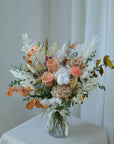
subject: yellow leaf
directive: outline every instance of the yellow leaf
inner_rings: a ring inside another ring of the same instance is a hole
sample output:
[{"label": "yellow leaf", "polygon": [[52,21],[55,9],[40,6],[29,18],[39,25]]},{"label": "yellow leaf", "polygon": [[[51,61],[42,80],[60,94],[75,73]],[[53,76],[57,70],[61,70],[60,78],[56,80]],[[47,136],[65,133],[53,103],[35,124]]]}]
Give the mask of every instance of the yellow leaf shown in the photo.
[{"label": "yellow leaf", "polygon": [[70,83],[70,89],[73,90],[76,86],[78,78],[79,77],[73,77],[75,78],[71,78]]},{"label": "yellow leaf", "polygon": [[88,99],[85,95],[84,100],[85,101]]},{"label": "yellow leaf", "polygon": [[40,42],[38,42],[38,47],[40,47]]},{"label": "yellow leaf", "polygon": [[45,56],[47,54],[48,46],[48,39],[46,37],[44,41],[45,51]]},{"label": "yellow leaf", "polygon": [[79,102],[83,102],[83,94],[82,94],[78,96],[78,98]]},{"label": "yellow leaf", "polygon": [[104,62],[106,68],[107,66],[110,67],[112,69],[114,69],[114,66],[109,58],[109,55],[105,55],[107,56],[104,56],[103,62]]},{"label": "yellow leaf", "polygon": [[82,89],[80,88],[79,87],[76,91],[78,96],[79,95],[82,93]]},{"label": "yellow leaf", "polygon": [[98,59],[96,62],[96,67],[98,67],[99,63],[100,65],[101,59]]},{"label": "yellow leaf", "polygon": [[95,73],[95,72],[94,70],[92,77],[91,75],[91,78],[99,76]]},{"label": "yellow leaf", "polygon": [[104,72],[102,66],[100,66],[99,72],[102,76]]}]

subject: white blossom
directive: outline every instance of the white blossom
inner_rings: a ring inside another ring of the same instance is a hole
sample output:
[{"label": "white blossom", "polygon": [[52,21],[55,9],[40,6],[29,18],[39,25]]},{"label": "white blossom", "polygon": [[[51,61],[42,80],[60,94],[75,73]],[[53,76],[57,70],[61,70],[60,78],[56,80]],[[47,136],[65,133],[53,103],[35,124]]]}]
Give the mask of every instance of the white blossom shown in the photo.
[{"label": "white blossom", "polygon": [[22,79],[20,80],[24,80],[28,79],[29,81],[33,81],[34,79],[32,75],[31,74],[24,71],[15,70],[14,72],[14,70],[10,70],[11,73],[17,78]]},{"label": "white blossom", "polygon": [[62,86],[64,84],[68,84],[70,82],[69,73],[68,69],[66,68],[61,67],[54,75],[56,79],[58,84]]},{"label": "white blossom", "polygon": [[73,96],[72,101],[73,102],[78,104],[79,102],[79,98],[78,100],[75,96],[74,98]]},{"label": "white blossom", "polygon": [[58,74],[57,78],[57,82],[59,85],[63,85],[63,79],[62,74]]},{"label": "white blossom", "polygon": [[97,88],[97,86],[96,86],[98,82],[98,78],[93,77],[93,78],[88,79],[88,81],[84,82],[83,85],[83,90],[90,91],[91,91]]},{"label": "white blossom", "polygon": [[40,103],[43,105],[49,105],[49,101],[46,97],[45,99],[40,100]]},{"label": "white blossom", "polygon": [[27,64],[27,68],[33,73],[36,73],[35,69],[31,66],[32,65]]},{"label": "white blossom", "polygon": [[24,87],[26,88],[28,86],[33,90],[35,90],[35,88],[31,83],[29,80],[23,80],[25,81],[21,81],[20,84]]},{"label": "white blossom", "polygon": [[67,44],[65,43],[62,48],[62,54],[64,54]]},{"label": "white blossom", "polygon": [[81,79],[89,78],[90,74],[89,75],[88,71],[84,71],[82,75],[81,74]]},{"label": "white blossom", "polygon": [[52,97],[54,98],[48,99],[46,98],[40,101],[41,104],[46,105],[54,105],[58,104],[61,105],[62,101],[58,98]]},{"label": "white blossom", "polygon": [[93,70],[96,65],[94,61],[90,61],[89,63],[88,61],[88,67],[86,67],[86,70],[90,71],[89,72],[93,71]]},{"label": "white blossom", "polygon": [[95,38],[94,36],[88,45],[87,42],[84,43],[80,45],[79,43],[73,50],[72,49],[70,54],[74,55],[74,53],[78,53],[78,57],[81,56],[83,56],[84,60],[88,59],[89,57],[93,52],[94,51],[95,51],[96,46],[98,42],[99,41],[97,36],[95,36]]},{"label": "white blossom", "polygon": [[53,105],[57,104],[61,105],[62,102],[61,99],[53,97],[54,98],[49,99],[49,104]]},{"label": "white blossom", "polygon": [[28,38],[28,34],[27,33],[23,33],[25,34],[22,34],[22,38],[23,46],[22,51],[26,52],[26,51],[32,47],[33,45],[37,45],[36,44],[35,42],[31,42],[33,41]]},{"label": "white blossom", "polygon": [[87,49],[84,53],[83,57],[86,59],[90,57],[89,56],[93,53],[91,52],[95,51],[96,44],[98,43],[98,37],[97,36],[93,38],[92,39],[87,47]]}]

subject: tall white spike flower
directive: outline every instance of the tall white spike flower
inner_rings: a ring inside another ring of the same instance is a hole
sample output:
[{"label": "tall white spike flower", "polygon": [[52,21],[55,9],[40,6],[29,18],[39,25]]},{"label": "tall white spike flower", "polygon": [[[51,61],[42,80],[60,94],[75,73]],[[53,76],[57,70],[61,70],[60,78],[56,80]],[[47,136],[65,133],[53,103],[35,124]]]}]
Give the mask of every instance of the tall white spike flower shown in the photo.
[{"label": "tall white spike flower", "polygon": [[27,33],[23,33],[22,35],[22,39],[23,45],[22,51],[26,52],[26,51],[34,45],[36,45],[36,43],[35,42],[31,42],[33,41],[28,38],[28,34]]},{"label": "tall white spike flower", "polygon": [[33,73],[36,73],[36,71],[31,65],[27,64],[27,68]]},{"label": "tall white spike flower", "polygon": [[17,78],[22,79],[20,80],[24,80],[28,79],[29,81],[33,81],[34,79],[34,78],[31,74],[24,71],[15,70],[14,72],[14,70],[10,70],[11,73]]},{"label": "tall white spike flower", "polygon": [[49,48],[51,49],[48,49],[47,55],[48,57],[56,55],[55,54],[56,49],[57,51],[57,44],[55,43]]},{"label": "tall white spike flower", "polygon": [[91,55],[94,50],[95,52],[95,48],[98,42],[99,41],[97,35],[95,38],[94,36],[87,47],[87,51],[86,49],[83,55],[84,59],[88,59],[90,55]]},{"label": "tall white spike flower", "polygon": [[62,54],[64,54],[67,44],[65,43],[62,48]]},{"label": "tall white spike flower", "polygon": [[76,51],[78,53],[78,57],[83,56],[84,60],[88,59],[92,53],[96,50],[96,46],[99,41],[98,36],[96,36],[92,38],[89,44],[86,43],[86,42],[80,45],[77,45],[75,49],[72,50],[73,55]]}]

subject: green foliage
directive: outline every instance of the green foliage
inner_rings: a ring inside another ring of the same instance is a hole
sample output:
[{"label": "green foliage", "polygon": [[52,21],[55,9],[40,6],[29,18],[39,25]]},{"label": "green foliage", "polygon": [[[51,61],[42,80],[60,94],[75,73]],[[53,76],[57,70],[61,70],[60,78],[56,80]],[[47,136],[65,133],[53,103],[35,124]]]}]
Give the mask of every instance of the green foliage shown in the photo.
[{"label": "green foliage", "polygon": [[90,61],[95,57],[96,50],[94,51],[93,52],[90,56],[86,61],[86,64]]},{"label": "green foliage", "polygon": [[24,101],[29,101],[30,99],[30,97],[27,97],[22,100]]},{"label": "green foliage", "polygon": [[61,110],[65,108],[70,108],[71,104],[71,101],[69,100],[70,101],[62,100],[62,104],[60,105],[58,104],[56,108],[56,109]]},{"label": "green foliage", "polygon": [[24,55],[23,57],[24,61],[26,57]]},{"label": "green foliage", "polygon": [[106,90],[105,86],[98,83],[97,83],[96,87],[97,86],[102,90],[106,91]]},{"label": "green foliage", "polygon": [[10,82],[9,86],[13,87],[13,86],[17,84],[20,85],[20,82],[23,80],[18,79],[20,80],[15,80]]},{"label": "green foliage", "polygon": [[50,92],[51,92],[52,88],[49,88],[48,85],[44,85],[39,83],[37,83],[34,85],[36,89],[37,87],[38,91],[36,93],[36,95],[28,95],[31,97],[35,98],[39,98],[44,99],[45,98],[49,99],[53,97],[52,96]]},{"label": "green foliage", "polygon": [[71,98],[73,97],[77,97],[77,93],[73,92],[72,91]]}]

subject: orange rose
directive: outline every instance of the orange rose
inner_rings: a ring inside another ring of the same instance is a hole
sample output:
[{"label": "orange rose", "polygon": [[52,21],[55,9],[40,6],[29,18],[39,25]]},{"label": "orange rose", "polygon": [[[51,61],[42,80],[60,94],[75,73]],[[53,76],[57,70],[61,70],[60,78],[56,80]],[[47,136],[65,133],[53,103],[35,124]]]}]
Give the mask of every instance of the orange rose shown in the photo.
[{"label": "orange rose", "polygon": [[57,71],[57,60],[55,59],[48,59],[48,61],[46,63],[47,67],[49,72],[53,73],[53,72]]},{"label": "orange rose", "polygon": [[45,73],[42,77],[42,82],[45,86],[46,85],[48,84],[50,88],[52,86],[54,81],[54,77],[52,73]]},{"label": "orange rose", "polygon": [[80,77],[81,75],[81,69],[78,67],[72,67],[69,71],[69,73],[73,75],[73,76],[77,76]]}]

